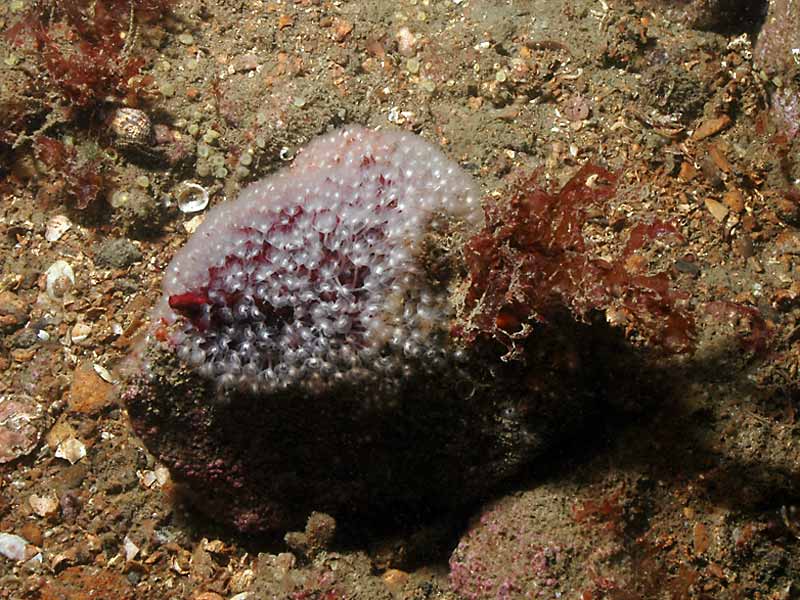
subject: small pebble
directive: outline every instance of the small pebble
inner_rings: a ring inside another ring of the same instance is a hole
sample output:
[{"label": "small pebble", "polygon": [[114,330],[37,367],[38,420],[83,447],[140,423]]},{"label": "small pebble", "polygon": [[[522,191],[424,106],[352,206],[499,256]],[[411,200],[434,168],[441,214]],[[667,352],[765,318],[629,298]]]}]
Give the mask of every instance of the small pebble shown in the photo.
[{"label": "small pebble", "polygon": [[71,413],[95,414],[109,407],[113,401],[113,386],[97,374],[94,364],[90,361],[84,361],[78,365],[73,374],[73,378],[68,397],[68,408]]},{"label": "small pebble", "polygon": [[29,307],[27,302],[12,292],[3,290],[0,294],[0,334],[9,333],[14,331],[25,325],[29,319]]},{"label": "small pebble", "polygon": [[397,41],[398,51],[403,57],[410,57],[414,55],[416,51],[417,43],[416,36],[406,27],[402,27],[397,33],[395,37]]},{"label": "small pebble", "polygon": [[91,334],[91,326],[82,322],[80,322],[75,324],[71,330],[70,337],[73,343],[79,343],[85,341]]},{"label": "small pebble", "polygon": [[126,238],[106,239],[98,246],[94,256],[95,265],[119,269],[128,267],[142,259],[142,254],[136,245],[130,240]]},{"label": "small pebble", "polygon": [[715,200],[710,198],[706,198],[704,202],[707,209],[718,222],[724,221],[729,211],[728,207],[721,203]]},{"label": "small pebble", "polygon": [[178,36],[178,38],[179,42],[185,45],[191,45],[194,43],[194,39],[192,34],[188,33],[183,33]]},{"label": "small pebble", "polygon": [[59,505],[58,500],[55,495],[49,494],[41,496],[34,494],[29,497],[29,505],[35,514],[40,517],[45,517],[55,513]]},{"label": "small pebble", "polygon": [[12,560],[21,561],[25,559],[25,552],[28,542],[23,538],[14,534],[0,533],[0,555]]}]

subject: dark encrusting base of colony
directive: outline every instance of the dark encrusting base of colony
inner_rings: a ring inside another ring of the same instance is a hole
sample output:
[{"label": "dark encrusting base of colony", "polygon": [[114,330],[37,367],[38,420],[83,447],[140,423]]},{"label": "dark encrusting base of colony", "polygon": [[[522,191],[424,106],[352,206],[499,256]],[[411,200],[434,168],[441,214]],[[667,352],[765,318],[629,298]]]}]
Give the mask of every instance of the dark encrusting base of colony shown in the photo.
[{"label": "dark encrusting base of colony", "polygon": [[458,371],[409,378],[380,402],[365,400],[374,396],[366,390],[346,386],[326,395],[274,394],[266,398],[230,391],[219,401],[214,386],[183,367],[169,350],[155,343],[144,354],[153,366],[151,380],[137,379],[124,395],[134,428],[148,446],[170,469],[174,479],[197,507],[211,517],[245,532],[282,531],[301,528],[311,511],[328,512],[346,527],[349,520],[376,517],[386,527],[458,507],[485,496],[498,483],[511,477],[601,409],[612,396],[627,396],[641,361],[619,335],[606,326],[579,324],[565,318],[564,326],[526,341],[527,363],[502,364],[494,347],[476,355]]}]

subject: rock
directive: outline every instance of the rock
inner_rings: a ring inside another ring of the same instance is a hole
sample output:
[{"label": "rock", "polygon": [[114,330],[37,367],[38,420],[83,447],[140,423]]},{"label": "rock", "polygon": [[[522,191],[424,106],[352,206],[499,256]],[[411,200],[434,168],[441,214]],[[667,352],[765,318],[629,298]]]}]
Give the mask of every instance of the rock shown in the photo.
[{"label": "rock", "polygon": [[784,75],[795,70],[799,64],[795,49],[800,47],[800,12],[794,0],[770,0],[766,18],[757,39],[754,51],[754,61],[770,75]]},{"label": "rock", "polygon": [[83,414],[96,414],[112,405],[114,400],[114,386],[101,378],[97,373],[91,361],[82,362],[75,370],[69,394],[68,407],[70,411]]},{"label": "rock", "polygon": [[33,398],[23,395],[9,395],[0,397],[0,463],[5,463],[32,452],[40,440],[40,427],[42,426],[43,414],[41,407]]},{"label": "rock", "polygon": [[0,533],[0,555],[19,562],[24,560],[26,555],[26,549],[29,543],[25,539],[17,535],[5,533]]},{"label": "rock", "polygon": [[704,202],[707,209],[709,211],[716,221],[720,222],[724,221],[729,211],[728,207],[720,202],[710,198],[706,198]]},{"label": "rock", "polygon": [[142,259],[142,255],[138,248],[129,240],[125,238],[120,238],[102,241],[94,255],[94,261],[97,265],[114,268],[125,268]]},{"label": "rock", "polygon": [[757,39],[754,51],[754,62],[777,84],[771,95],[771,114],[777,123],[780,130],[790,138],[796,136],[800,130],[800,86],[797,82],[800,75],[800,11],[795,0],[770,0],[766,18]]},{"label": "rock", "polygon": [[731,118],[727,115],[723,114],[718,117],[708,119],[702,122],[697,128],[692,135],[692,139],[695,141],[703,140],[716,134],[730,126],[732,122]]},{"label": "rock", "polygon": [[6,334],[14,331],[25,325],[29,319],[28,313],[29,307],[28,303],[17,295],[9,291],[2,291],[0,294],[0,334]]},{"label": "rock", "polygon": [[685,22],[690,26],[698,29],[720,31],[747,31],[761,18],[765,0],[661,0],[657,3],[670,7],[670,16]]},{"label": "rock", "polygon": [[[477,186],[470,176],[435,147],[413,134],[349,127],[329,133],[310,143],[288,168],[243,190],[237,199],[216,206],[165,270],[163,294],[150,319],[154,325],[139,356],[141,369],[131,371],[125,398],[134,429],[171,471],[173,479],[202,510],[244,531],[267,530],[283,532],[301,527],[312,512],[355,518],[386,512],[401,520],[405,513],[443,509],[485,492],[487,486],[509,477],[584,412],[580,394],[553,393],[560,402],[519,389],[517,376],[497,377],[488,373],[486,361],[462,355],[450,329],[455,314],[447,291],[461,273],[448,267],[460,242],[483,222]],[[499,380],[478,390],[474,380]]]}]

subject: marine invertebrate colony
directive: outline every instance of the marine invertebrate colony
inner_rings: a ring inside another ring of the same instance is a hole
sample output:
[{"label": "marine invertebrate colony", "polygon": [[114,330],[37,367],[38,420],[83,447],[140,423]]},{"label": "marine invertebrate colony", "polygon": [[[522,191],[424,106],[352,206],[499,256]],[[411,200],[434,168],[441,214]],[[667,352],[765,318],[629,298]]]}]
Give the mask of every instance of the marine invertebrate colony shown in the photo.
[{"label": "marine invertebrate colony", "polygon": [[[398,519],[464,503],[510,476],[586,415],[615,380],[613,366],[595,357],[623,357],[620,338],[582,322],[583,310],[605,306],[613,289],[635,287],[636,304],[671,315],[671,297],[656,293],[667,280],[601,276],[580,256],[581,242],[563,228],[581,222],[583,203],[596,194],[575,180],[566,202],[556,202],[563,196],[528,190],[537,202],[529,205],[525,190],[516,190],[504,229],[500,206],[483,213],[473,181],[438,150],[413,134],[348,127],[311,141],[291,167],[246,188],[238,198],[215,207],[167,268],[160,300],[124,397],[135,429],[200,509],[243,530],[284,530],[302,525],[311,511],[323,511],[345,521],[348,515],[393,515]],[[530,363],[502,363],[493,340],[508,341],[512,320],[538,319],[565,313],[544,335],[529,336],[524,345]],[[524,305],[507,306],[510,295],[523,298],[509,283],[520,264],[548,273],[587,274],[570,285],[557,278],[529,274]],[[587,285],[593,295],[575,305]],[[638,233],[644,241],[658,232]]]},{"label": "marine invertebrate colony", "polygon": [[164,297],[155,317],[171,329],[168,336],[181,359],[221,386],[262,393],[291,389],[319,392],[341,381],[382,383],[417,366],[435,368],[451,354],[447,341],[448,297],[421,262],[429,235],[462,235],[482,221],[477,190],[466,174],[435,149],[414,135],[351,127],[316,140],[300,154],[292,168],[247,188],[236,200],[216,207],[169,266],[164,281]]}]

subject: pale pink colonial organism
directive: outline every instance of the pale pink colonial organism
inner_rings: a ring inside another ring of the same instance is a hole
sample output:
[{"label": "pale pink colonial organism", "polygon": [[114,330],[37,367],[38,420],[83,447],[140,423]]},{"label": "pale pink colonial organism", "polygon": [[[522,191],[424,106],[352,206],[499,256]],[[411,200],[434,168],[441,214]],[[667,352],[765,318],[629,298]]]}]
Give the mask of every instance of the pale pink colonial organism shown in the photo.
[{"label": "pale pink colonial organism", "polygon": [[162,300],[155,312],[154,323],[165,327],[180,359],[224,388],[263,394],[294,387],[317,393],[338,382],[391,381],[416,368],[439,368],[455,352],[448,342],[451,308],[446,284],[433,281],[422,260],[432,235],[442,239],[474,231],[483,221],[477,188],[458,166],[417,135],[393,131],[376,131],[354,126],[335,131],[312,142],[299,154],[292,167],[246,187],[236,199],[216,206],[169,265],[164,278]]}]

